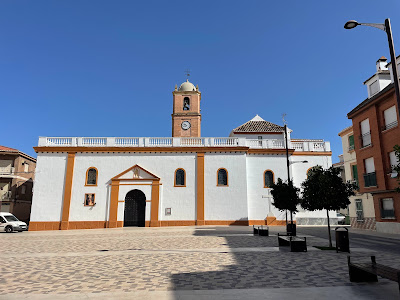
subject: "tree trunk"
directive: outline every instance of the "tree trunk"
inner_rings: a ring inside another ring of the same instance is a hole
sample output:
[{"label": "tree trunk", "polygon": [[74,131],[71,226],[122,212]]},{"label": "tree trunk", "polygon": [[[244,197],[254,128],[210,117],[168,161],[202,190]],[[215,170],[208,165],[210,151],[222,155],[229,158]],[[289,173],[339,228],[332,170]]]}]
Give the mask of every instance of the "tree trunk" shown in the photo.
[{"label": "tree trunk", "polygon": [[332,248],[332,241],[331,236],[330,223],[329,214],[329,210],[327,210],[327,217],[328,225],[329,241],[329,247]]},{"label": "tree trunk", "polygon": [[291,223],[292,225],[293,223],[293,213],[294,212],[290,211]]}]

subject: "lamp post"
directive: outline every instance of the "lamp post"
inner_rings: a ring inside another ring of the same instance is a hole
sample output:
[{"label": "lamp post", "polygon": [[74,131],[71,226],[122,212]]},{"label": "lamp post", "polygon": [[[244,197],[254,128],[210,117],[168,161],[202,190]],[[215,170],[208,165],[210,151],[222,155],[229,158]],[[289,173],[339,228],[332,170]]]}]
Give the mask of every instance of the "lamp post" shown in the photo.
[{"label": "lamp post", "polygon": [[384,24],[370,23],[358,23],[357,21],[353,20],[348,21],[344,26],[345,29],[352,29],[359,25],[366,26],[374,27],[379,29],[385,31],[387,35],[390,53],[393,73],[395,90],[397,103],[398,107],[398,113],[400,118],[400,94],[398,74],[397,67],[396,57],[393,42],[392,32],[391,29],[390,20],[391,19],[387,18]]},{"label": "lamp post", "polygon": [[[288,149],[288,137],[287,130],[287,126],[285,123],[284,127],[285,133],[285,143],[286,155],[287,171],[287,175],[289,187],[292,183],[290,176],[290,170],[289,166],[292,164],[297,163],[308,163],[308,161],[307,160],[301,161],[290,162],[289,160]],[[293,215],[292,211],[290,211],[291,225],[292,227],[293,225]],[[287,225],[287,209],[286,211],[286,227]]]}]

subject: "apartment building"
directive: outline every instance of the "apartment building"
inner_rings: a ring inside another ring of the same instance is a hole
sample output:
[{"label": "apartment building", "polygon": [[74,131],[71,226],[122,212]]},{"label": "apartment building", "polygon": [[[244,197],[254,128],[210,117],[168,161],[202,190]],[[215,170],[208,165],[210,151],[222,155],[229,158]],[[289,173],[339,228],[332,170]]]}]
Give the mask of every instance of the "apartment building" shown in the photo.
[{"label": "apartment building", "polygon": [[356,167],[360,190],[359,193],[368,193],[372,195],[375,209],[376,230],[380,232],[396,233],[400,233],[400,194],[395,191],[398,186],[398,175],[392,171],[392,166],[398,163],[393,148],[396,144],[400,145],[400,131],[398,123],[399,113],[394,87],[394,81],[391,70],[392,65],[387,63],[386,58],[382,57],[376,62],[376,73],[363,83],[367,86],[368,94],[368,98],[363,101],[348,113],[348,118],[352,120],[354,147],[357,162]]},{"label": "apartment building", "polygon": [[0,204],[1,212],[9,212],[13,214],[22,221],[29,222],[31,209],[34,173],[36,165],[36,159],[26,154],[15,149],[3,146],[0,146]]}]

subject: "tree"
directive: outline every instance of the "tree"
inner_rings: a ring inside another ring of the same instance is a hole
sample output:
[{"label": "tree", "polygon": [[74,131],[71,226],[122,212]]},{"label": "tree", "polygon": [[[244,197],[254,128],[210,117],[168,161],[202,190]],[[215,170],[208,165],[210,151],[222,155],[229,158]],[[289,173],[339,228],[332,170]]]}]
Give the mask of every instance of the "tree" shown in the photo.
[{"label": "tree", "polygon": [[294,186],[292,182],[286,183],[288,182],[283,182],[281,178],[278,178],[277,183],[271,185],[271,193],[273,197],[273,205],[278,209],[282,211],[289,210],[291,214],[291,220],[293,212],[297,212],[297,205],[300,204],[301,200],[299,197],[299,193],[300,189]]},{"label": "tree", "polygon": [[309,171],[307,179],[302,183],[303,193],[302,202],[301,206],[305,209],[312,211],[327,209],[327,215],[329,239],[329,246],[332,247],[332,242],[331,238],[329,214],[329,210],[336,210],[347,207],[350,204],[349,197],[356,194],[354,192],[357,188],[356,184],[348,182],[343,182],[342,178],[339,177],[340,169],[338,168],[331,167],[325,170],[320,166],[316,166]]}]

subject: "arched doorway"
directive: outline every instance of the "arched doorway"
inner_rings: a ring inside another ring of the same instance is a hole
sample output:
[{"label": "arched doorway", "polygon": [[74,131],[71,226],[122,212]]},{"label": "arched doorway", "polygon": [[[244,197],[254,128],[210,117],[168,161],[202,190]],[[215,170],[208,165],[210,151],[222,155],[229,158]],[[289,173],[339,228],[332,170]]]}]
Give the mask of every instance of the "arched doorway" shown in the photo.
[{"label": "arched doorway", "polygon": [[128,192],[125,198],[124,222],[124,227],[128,226],[132,226],[145,227],[145,215],[146,199],[145,195],[142,191],[135,189]]}]

